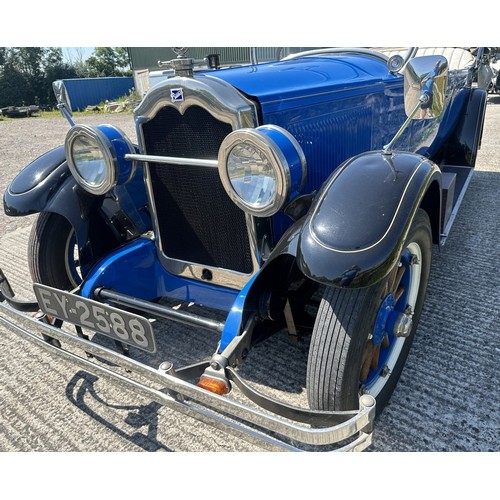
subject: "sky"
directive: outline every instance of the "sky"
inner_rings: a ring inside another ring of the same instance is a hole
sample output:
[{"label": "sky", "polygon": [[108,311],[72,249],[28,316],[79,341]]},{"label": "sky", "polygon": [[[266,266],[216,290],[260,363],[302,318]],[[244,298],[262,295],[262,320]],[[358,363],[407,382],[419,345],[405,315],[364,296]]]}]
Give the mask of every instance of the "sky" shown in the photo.
[{"label": "sky", "polygon": [[[55,46],[76,45],[109,46],[269,46],[479,46],[498,46],[498,15],[489,15],[486,4],[479,4],[476,16],[467,8],[450,9],[449,3],[432,0],[421,0],[416,4],[408,3],[407,7],[399,0],[391,0],[326,3],[315,0],[286,9],[280,3],[267,0],[252,0],[252,12],[257,12],[257,29],[249,29],[234,13],[234,0],[218,0],[210,5],[212,10],[208,20],[206,9],[196,8],[189,11],[189,22],[180,22],[178,17],[172,15],[170,3],[161,3],[156,6],[153,22],[145,24],[126,9],[117,9],[116,3],[99,0],[86,0],[83,15],[76,4],[66,3],[63,17],[54,25],[54,17],[61,9],[61,4],[48,0],[30,5],[30,15],[26,16],[26,2],[3,2],[1,10],[1,20],[12,20],[3,23],[0,32],[0,46]],[[214,29],[210,21],[219,21],[225,29]],[[228,23],[222,13],[231,13]],[[68,53],[74,55],[74,49]]]},{"label": "sky", "polygon": [[62,47],[64,61],[69,63],[79,61],[80,59],[85,60],[93,53],[95,47]]}]

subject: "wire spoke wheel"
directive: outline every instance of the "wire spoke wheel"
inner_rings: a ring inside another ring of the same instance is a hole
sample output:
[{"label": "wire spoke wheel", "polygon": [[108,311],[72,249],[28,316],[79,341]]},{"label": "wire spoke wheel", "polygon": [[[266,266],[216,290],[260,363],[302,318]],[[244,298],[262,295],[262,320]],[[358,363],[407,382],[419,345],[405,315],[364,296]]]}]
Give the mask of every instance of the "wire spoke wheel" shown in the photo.
[{"label": "wire spoke wheel", "polygon": [[378,413],[386,405],[398,381],[415,334],[424,300],[430,268],[432,239],[429,217],[420,209],[415,216],[398,263],[385,279],[369,288],[359,289],[344,289],[329,287],[325,289],[313,330],[307,368],[307,393],[311,408],[322,410],[348,410],[357,408],[359,395],[367,392],[376,398]]}]

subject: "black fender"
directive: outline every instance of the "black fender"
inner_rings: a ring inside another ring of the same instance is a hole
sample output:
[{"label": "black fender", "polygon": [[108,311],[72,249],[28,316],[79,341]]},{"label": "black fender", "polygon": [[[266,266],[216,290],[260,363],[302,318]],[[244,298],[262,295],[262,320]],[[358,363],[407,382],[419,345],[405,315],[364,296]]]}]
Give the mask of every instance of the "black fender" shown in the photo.
[{"label": "black fender", "polygon": [[[441,173],[439,168],[427,158],[416,154],[401,152],[386,154],[382,152],[369,152],[349,159],[334,172],[318,194],[304,221],[297,245],[297,265],[304,275],[320,283],[341,287],[364,287],[372,285],[384,278],[397,262],[414,216],[432,183],[436,182],[441,186]],[[440,193],[439,188],[432,193]],[[440,206],[439,199],[435,206]]]},{"label": "black fender", "polygon": [[460,118],[453,132],[448,140],[445,144],[443,163],[447,165],[466,166],[474,167],[476,162],[477,154],[481,144],[487,99],[487,93],[484,89],[472,88],[470,92],[469,96],[464,105],[464,108]]},{"label": "black fender", "polygon": [[71,223],[77,234],[78,241],[87,241],[90,215],[93,211],[93,206],[100,203],[99,199],[86,194],[78,185],[72,176],[66,161],[64,147],[58,147],[48,152],[36,159],[20,172],[5,191],[3,200],[5,214],[11,216],[24,216],[45,211],[59,214],[63,216]]},{"label": "black fender", "polygon": [[64,147],[61,146],[50,151],[37,158],[22,170],[13,180],[4,194],[4,210],[7,215],[12,216],[25,216],[43,211],[51,199],[71,175],[69,168],[66,162]]},{"label": "black fender", "polygon": [[[146,228],[144,223],[135,212],[133,217],[140,227],[135,227],[129,218],[123,216],[124,211],[120,205],[119,197],[94,196],[82,189],[71,174],[65,158],[64,147],[61,146],[50,151],[36,159],[20,172],[5,191],[3,200],[5,213],[10,216],[24,216],[45,211],[62,215],[70,222],[76,233],[80,254],[80,262],[83,267],[89,265],[104,254],[127,240],[131,234],[143,232]],[[124,189],[119,192],[127,205],[131,204],[128,194]]]}]

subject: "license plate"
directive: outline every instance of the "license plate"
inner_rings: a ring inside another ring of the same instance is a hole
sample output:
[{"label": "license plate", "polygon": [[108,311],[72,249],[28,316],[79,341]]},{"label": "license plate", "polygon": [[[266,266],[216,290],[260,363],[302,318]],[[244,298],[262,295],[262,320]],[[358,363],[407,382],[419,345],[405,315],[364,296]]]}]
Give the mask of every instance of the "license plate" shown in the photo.
[{"label": "license plate", "polygon": [[41,309],[46,314],[104,335],[149,352],[156,352],[155,338],[152,327],[148,320],[141,316],[86,298],[40,284],[34,284],[34,291]]}]

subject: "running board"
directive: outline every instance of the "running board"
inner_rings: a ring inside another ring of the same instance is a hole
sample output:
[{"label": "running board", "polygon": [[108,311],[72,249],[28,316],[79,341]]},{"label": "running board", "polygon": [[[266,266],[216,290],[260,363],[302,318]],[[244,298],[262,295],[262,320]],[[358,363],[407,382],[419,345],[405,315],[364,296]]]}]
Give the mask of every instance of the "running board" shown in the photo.
[{"label": "running board", "polygon": [[461,166],[447,166],[442,166],[442,188],[441,228],[440,242],[440,246],[444,245],[452,227],[468,187],[471,181],[474,171],[473,167]]}]

